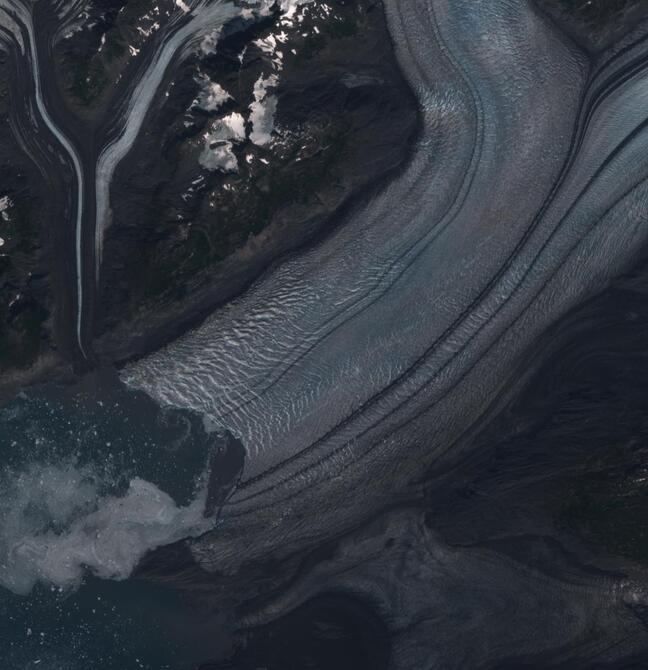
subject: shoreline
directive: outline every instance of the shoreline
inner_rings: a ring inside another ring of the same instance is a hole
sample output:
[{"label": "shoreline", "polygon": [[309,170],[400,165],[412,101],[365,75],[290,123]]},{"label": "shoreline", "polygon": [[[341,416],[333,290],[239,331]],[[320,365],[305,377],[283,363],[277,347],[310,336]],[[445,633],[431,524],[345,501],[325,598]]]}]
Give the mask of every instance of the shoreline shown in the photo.
[{"label": "shoreline", "polygon": [[[318,245],[342,225],[352,210],[361,207],[405,171],[415,153],[422,131],[422,109],[397,60],[392,35],[383,50],[389,57],[385,72],[391,72],[389,99],[410,99],[407,133],[401,131],[390,141],[385,139],[380,126],[369,131],[375,135],[382,162],[376,167],[377,177],[360,180],[355,176],[367,169],[358,152],[367,138],[366,131],[354,143],[349,162],[341,161],[342,181],[347,181],[348,191],[336,200],[335,193],[324,192],[329,200],[318,201],[318,194],[311,198],[306,213],[296,217],[279,214],[251,243],[239,248],[217,264],[212,272],[216,276],[188,290],[186,297],[175,302],[168,299],[159,310],[150,305],[127,320],[119,320],[105,331],[87,342],[92,353],[90,366],[79,359],[65,346],[67,330],[61,320],[71,323],[72,314],[63,312],[73,276],[71,272],[64,285],[54,287],[54,324],[58,346],[41,352],[30,367],[4,369],[0,383],[0,405],[5,404],[20,391],[44,384],[72,384],[91,369],[108,367],[118,370],[168,345],[199,326],[217,310],[240,297],[272,270],[299,254]],[[73,113],[64,106],[58,90],[53,90],[56,116],[65,115],[68,127]],[[83,234],[84,267],[91,268],[90,236],[86,225]],[[93,291],[93,300],[83,308],[94,314],[102,311],[99,292]],[[380,100],[376,98],[361,118],[372,124],[370,115]],[[88,125],[83,121],[81,135],[88,134]],[[52,247],[58,249],[62,243],[53,239]],[[384,15],[385,7],[380,3],[377,7]],[[82,162],[89,164],[86,150]],[[60,261],[66,269],[71,269],[66,261]],[[50,89],[57,83],[53,80],[47,85]],[[407,144],[402,144],[402,136],[407,136]],[[45,71],[52,73],[51,62]]]}]

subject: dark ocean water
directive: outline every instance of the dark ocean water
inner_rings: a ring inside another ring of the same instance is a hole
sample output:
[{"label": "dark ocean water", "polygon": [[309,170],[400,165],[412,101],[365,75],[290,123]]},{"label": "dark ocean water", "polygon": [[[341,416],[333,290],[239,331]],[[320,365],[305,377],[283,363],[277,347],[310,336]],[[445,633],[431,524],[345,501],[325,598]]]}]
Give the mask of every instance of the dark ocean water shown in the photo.
[{"label": "dark ocean water", "polygon": [[[214,522],[203,518],[205,477],[209,457],[216,435],[206,431],[200,418],[187,412],[160,409],[144,395],[130,392],[109,378],[95,376],[74,389],[47,388],[19,397],[0,411],[0,666],[4,669],[38,668],[60,670],[95,667],[107,670],[130,668],[181,668],[205,658],[218,635],[218,626],[203,634],[211,615],[201,611],[199,621],[177,593],[165,587],[127,578],[136,562],[149,549],[208,529]],[[92,573],[120,580],[93,578]]]},{"label": "dark ocean water", "polygon": [[[80,668],[174,670],[195,668],[241,670],[380,670],[389,666],[390,628],[367,601],[326,591],[271,623],[245,635],[246,642],[228,661],[231,628],[224,603],[191,597],[164,584],[127,576],[145,552],[214,526],[204,518],[206,473],[215,438],[197,414],[161,409],[146,396],[129,391],[111,379],[99,375],[72,389],[48,388],[19,397],[0,411],[0,581],[0,668],[17,669],[76,670]],[[648,394],[648,267],[644,264],[553,326],[529,354],[528,366],[534,370],[523,387],[475,437],[475,449],[443,485],[435,482],[426,501],[436,534],[451,546],[476,545],[557,579],[576,573],[587,579],[614,578],[629,566],[648,563],[648,541],[643,530],[648,509],[648,418],[645,399]],[[580,658],[578,647],[517,658],[507,654],[487,668],[616,668],[647,667],[640,637],[627,657],[609,662]],[[250,573],[268,588],[281,581],[283,566],[270,564]],[[641,623],[646,613],[638,606],[626,614]],[[585,562],[578,552],[580,546],[592,549]],[[363,580],[363,563],[353,568],[358,579]],[[393,582],[397,583],[399,558],[395,555]],[[94,547],[94,558],[88,562],[87,546]],[[565,537],[575,541],[566,552]],[[421,583],[421,594],[432,586]]]},{"label": "dark ocean water", "polygon": [[28,597],[15,595],[5,590],[0,593],[0,638],[2,642],[2,667],[8,670],[83,670],[90,668],[105,670],[184,670],[215,654],[222,644],[222,626],[216,617],[186,604],[178,593],[171,589],[133,579],[120,582],[87,578],[81,588],[68,594],[37,586]]}]

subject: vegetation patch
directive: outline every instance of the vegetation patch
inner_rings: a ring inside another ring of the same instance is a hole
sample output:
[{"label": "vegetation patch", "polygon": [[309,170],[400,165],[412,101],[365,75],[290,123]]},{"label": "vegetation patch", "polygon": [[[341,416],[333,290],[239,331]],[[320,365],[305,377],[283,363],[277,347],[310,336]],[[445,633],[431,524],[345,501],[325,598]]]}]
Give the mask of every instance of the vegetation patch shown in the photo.
[{"label": "vegetation patch", "polygon": [[[294,247],[312,235],[352,192],[368,184],[402,160],[416,128],[417,108],[392,57],[383,13],[373,0],[333,2],[332,6],[302,5],[299,19],[285,21],[278,12],[262,21],[223,28],[225,34],[214,53],[198,54],[179,68],[163,102],[129,159],[117,171],[113,185],[115,199],[113,223],[105,243],[102,301],[106,326],[162,308],[226,279],[223,272],[244,272],[244,266]],[[234,114],[245,123],[246,134],[228,144],[228,166],[235,162],[235,169],[208,168],[200,161],[210,135]],[[252,107],[257,100],[259,81],[272,81],[268,94],[276,106],[269,139],[258,141],[253,136]],[[195,104],[205,81],[228,94],[220,105],[206,110]]]}]

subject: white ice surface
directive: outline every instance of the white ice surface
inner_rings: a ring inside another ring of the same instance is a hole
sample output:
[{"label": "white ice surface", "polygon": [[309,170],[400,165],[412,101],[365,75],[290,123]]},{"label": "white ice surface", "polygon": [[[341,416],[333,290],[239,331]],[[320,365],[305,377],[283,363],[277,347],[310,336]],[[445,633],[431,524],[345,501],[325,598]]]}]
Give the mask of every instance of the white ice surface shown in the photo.
[{"label": "white ice surface", "polygon": [[4,473],[2,490],[0,494],[0,584],[18,594],[27,594],[37,582],[63,589],[78,587],[87,571],[101,578],[126,579],[146,551],[184,538],[199,535],[212,527],[213,522],[203,518],[205,491],[200,492],[187,507],[178,507],[168,495],[153,484],[142,479],[134,478],[125,494],[120,496],[102,494],[102,488],[108,483],[90,468],[77,466],[73,461],[54,465],[33,464],[23,471]]}]

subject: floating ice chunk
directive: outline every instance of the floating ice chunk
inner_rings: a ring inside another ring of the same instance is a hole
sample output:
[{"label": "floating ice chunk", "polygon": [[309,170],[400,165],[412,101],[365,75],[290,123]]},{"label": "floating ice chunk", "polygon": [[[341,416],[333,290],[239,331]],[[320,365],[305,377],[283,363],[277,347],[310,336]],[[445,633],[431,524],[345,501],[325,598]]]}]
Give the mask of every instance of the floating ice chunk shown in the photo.
[{"label": "floating ice chunk", "polygon": [[101,578],[126,579],[143,555],[152,548],[201,534],[214,524],[203,517],[206,494],[203,489],[187,507],[178,507],[170,496],[151,483],[138,478],[133,479],[124,495],[110,495],[103,492],[108,483],[87,467],[79,467],[72,463],[52,465],[33,465],[21,473],[12,473],[5,480],[0,500],[0,584],[18,594],[27,594],[38,581],[64,589],[78,587],[86,569]]},{"label": "floating ice chunk", "polygon": [[175,0],[175,4],[185,13],[191,12],[191,8],[182,0]]}]

